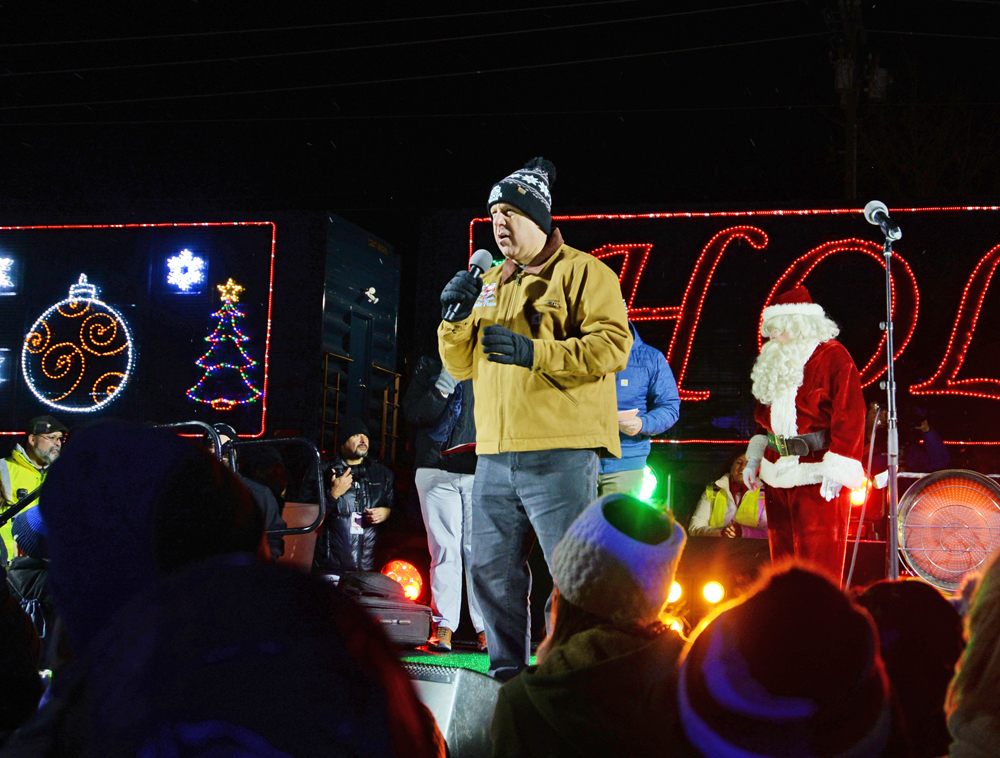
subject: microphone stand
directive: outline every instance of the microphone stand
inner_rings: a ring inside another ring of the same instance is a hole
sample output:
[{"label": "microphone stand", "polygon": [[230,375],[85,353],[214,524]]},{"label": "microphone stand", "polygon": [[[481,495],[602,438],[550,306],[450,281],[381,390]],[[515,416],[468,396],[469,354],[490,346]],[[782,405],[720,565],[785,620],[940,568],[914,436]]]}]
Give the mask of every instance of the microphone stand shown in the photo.
[{"label": "microphone stand", "polygon": [[887,369],[886,380],[880,384],[887,393],[887,407],[888,419],[887,440],[889,528],[887,547],[887,579],[894,580],[899,579],[898,534],[898,475],[899,453],[898,422],[895,392],[894,351],[892,309],[891,262],[892,252],[892,237],[886,233],[884,246],[886,305],[887,320],[882,325],[886,333]]}]

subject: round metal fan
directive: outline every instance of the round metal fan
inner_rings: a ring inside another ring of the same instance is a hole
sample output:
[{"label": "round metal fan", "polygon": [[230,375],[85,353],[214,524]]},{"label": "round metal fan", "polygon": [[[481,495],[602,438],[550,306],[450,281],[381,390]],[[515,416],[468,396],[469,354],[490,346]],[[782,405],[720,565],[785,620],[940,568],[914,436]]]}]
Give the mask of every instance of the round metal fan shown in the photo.
[{"label": "round metal fan", "polygon": [[950,590],[957,589],[967,573],[976,569],[1000,546],[1000,487],[992,480],[976,472],[963,470],[943,470],[919,479],[907,491],[899,503],[898,535],[900,551],[911,570],[926,581],[942,589]]}]

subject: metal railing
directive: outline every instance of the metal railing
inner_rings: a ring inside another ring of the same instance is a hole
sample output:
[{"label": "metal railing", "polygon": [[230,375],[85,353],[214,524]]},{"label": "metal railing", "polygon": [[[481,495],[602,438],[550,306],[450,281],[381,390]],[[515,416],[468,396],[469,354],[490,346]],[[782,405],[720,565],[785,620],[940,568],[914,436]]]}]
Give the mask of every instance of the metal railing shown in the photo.
[{"label": "metal railing", "polygon": [[[230,468],[236,471],[236,449],[257,446],[285,446],[293,444],[305,446],[311,453],[320,501],[317,516],[313,523],[302,527],[273,530],[268,530],[268,534],[279,536],[305,534],[316,530],[321,524],[325,516],[326,508],[322,472],[322,460],[318,448],[310,441],[304,438],[281,438],[272,440],[234,440],[227,444],[225,452],[229,457]],[[181,429],[189,427],[196,427],[212,440],[216,457],[221,463],[224,453],[218,433],[211,425],[200,421],[189,421],[169,424],[156,424],[153,428],[168,429]],[[42,485],[17,501],[0,514],[0,528],[38,498]]]},{"label": "metal railing", "polygon": [[295,444],[305,446],[311,453],[310,466],[314,465],[314,472],[320,501],[317,516],[313,523],[300,527],[289,527],[284,529],[268,530],[266,534],[278,536],[307,534],[319,528],[326,514],[326,505],[322,469],[322,461],[319,449],[309,440],[301,437],[297,438],[284,438],[265,440],[237,440],[228,445],[228,450],[234,457],[237,448],[244,448],[270,446],[284,446]]},{"label": "metal railing", "polygon": [[170,424],[157,424],[154,428],[171,429],[179,429],[187,427],[198,427],[212,440],[214,453],[221,463],[224,455],[228,457],[228,463],[231,470],[237,471],[236,454],[238,448],[269,446],[286,446],[292,444],[302,445],[311,450],[320,502],[317,516],[313,523],[302,527],[273,530],[267,530],[269,535],[283,536],[309,533],[318,528],[322,522],[326,511],[322,472],[322,461],[319,449],[310,441],[304,438],[283,438],[267,440],[232,440],[224,446],[220,443],[220,437],[212,425],[199,421],[190,421]]}]

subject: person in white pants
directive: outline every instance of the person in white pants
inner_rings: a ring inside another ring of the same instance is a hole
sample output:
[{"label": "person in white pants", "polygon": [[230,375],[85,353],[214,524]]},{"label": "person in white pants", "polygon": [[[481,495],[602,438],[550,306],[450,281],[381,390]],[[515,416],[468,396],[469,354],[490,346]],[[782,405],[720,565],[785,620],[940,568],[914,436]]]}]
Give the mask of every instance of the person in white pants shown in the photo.
[{"label": "person in white pants", "polygon": [[450,649],[450,642],[442,639],[442,630],[454,631],[459,624],[462,601],[463,559],[465,581],[469,596],[469,608],[472,621],[477,631],[477,648],[485,649],[485,626],[473,588],[471,572],[471,534],[473,474],[461,474],[433,468],[419,468],[415,479],[431,557],[431,587],[435,612],[442,618],[437,631],[437,644],[431,643],[432,648]]},{"label": "person in white pants", "polygon": [[468,594],[470,615],[477,633],[477,648],[482,652],[486,650],[485,625],[474,590],[470,571],[471,557],[472,494],[476,464],[474,406],[471,380],[457,382],[445,371],[437,358],[425,356],[419,360],[402,404],[408,423],[417,428],[415,480],[431,558],[431,585],[433,610],[441,619],[429,644],[429,650],[444,652],[452,650],[452,634],[458,627],[461,615],[463,574]]}]

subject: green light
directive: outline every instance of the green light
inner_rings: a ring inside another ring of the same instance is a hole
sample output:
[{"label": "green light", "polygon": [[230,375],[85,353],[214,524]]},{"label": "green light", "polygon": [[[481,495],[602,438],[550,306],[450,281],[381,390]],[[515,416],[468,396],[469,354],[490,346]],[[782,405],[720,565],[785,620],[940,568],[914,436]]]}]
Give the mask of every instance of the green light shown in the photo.
[{"label": "green light", "polygon": [[652,471],[649,466],[645,466],[643,472],[643,481],[637,497],[644,502],[649,502],[657,486],[657,479],[655,475]]}]

